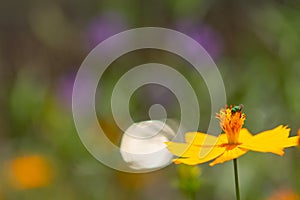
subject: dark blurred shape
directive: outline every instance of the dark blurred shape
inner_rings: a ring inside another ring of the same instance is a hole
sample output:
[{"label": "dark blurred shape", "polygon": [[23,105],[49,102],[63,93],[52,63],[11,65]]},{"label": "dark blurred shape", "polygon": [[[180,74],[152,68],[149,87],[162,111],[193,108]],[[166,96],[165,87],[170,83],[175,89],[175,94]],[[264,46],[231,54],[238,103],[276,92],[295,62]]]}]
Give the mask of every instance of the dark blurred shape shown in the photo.
[{"label": "dark blurred shape", "polygon": [[125,16],[121,15],[121,13],[113,12],[105,12],[100,15],[95,17],[87,26],[86,31],[86,37],[85,39],[87,43],[87,47],[90,49],[95,47],[98,44],[109,37],[127,29],[127,21]]},{"label": "dark blurred shape", "polygon": [[74,72],[72,73],[67,73],[62,76],[58,82],[57,87],[57,93],[58,99],[63,107],[66,107],[70,109],[72,108],[72,95],[73,87],[76,75],[76,73]]},{"label": "dark blurred shape", "polygon": [[181,32],[186,34],[191,37],[204,47],[204,48],[210,55],[213,59],[217,59],[221,56],[223,48],[222,38],[221,38],[220,34],[211,27],[205,24],[201,23],[195,23],[191,20],[184,19],[177,22],[176,27],[177,30]]}]

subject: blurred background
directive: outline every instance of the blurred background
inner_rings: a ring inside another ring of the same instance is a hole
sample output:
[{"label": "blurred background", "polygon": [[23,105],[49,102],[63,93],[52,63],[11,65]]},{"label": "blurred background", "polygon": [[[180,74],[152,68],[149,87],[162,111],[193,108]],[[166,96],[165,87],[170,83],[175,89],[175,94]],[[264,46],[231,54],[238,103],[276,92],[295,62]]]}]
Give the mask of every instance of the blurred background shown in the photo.
[{"label": "blurred background", "polygon": [[[291,135],[296,135],[300,124],[300,55],[300,1],[285,0],[269,1],[208,0],[126,1],[78,1],[62,0],[24,1],[1,1],[0,12],[0,161],[0,200],[31,199],[125,199],[192,199],[194,195],[199,199],[234,199],[234,184],[232,163],[228,162],[214,167],[204,164],[197,167],[175,166],[174,164],[155,172],[144,174],[130,174],[116,171],[105,166],[91,156],[80,141],[73,122],[71,106],[72,87],[76,73],[85,57],[97,44],[110,36],[127,29],[149,26],[163,27],[178,30],[192,37],[204,47],[215,61],[222,75],[225,84],[228,104],[244,104],[244,110],[247,115],[245,126],[254,134],[281,124],[287,125],[292,128]],[[242,199],[297,199],[296,194],[300,192],[300,148],[289,148],[284,157],[269,154],[249,153],[239,159],[240,186]],[[145,50],[130,53],[119,58],[106,71],[102,78],[101,95],[97,95],[97,108],[100,123],[112,142],[119,145],[122,134],[113,119],[110,108],[110,98],[113,86],[122,75],[132,67],[142,63],[159,62],[173,67],[187,77],[197,94],[201,111],[200,131],[206,131],[211,116],[209,95],[205,84],[200,76],[196,75],[187,62],[173,54],[156,50]],[[175,96],[166,88],[156,85],[147,85],[138,89],[131,98],[130,108],[133,119],[137,121],[149,119],[148,112],[150,106],[159,103],[165,107],[169,117],[178,118],[180,108]]]}]

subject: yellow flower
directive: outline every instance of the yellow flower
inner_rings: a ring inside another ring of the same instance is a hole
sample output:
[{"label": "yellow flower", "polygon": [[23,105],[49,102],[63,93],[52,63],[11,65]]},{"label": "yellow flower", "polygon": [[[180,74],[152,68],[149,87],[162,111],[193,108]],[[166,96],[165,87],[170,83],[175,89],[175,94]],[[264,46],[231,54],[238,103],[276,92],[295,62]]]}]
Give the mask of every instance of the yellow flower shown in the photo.
[{"label": "yellow flower", "polygon": [[49,184],[52,178],[52,170],[49,163],[48,162],[45,158],[39,155],[27,155],[29,156],[24,156],[16,158],[12,160],[8,163],[9,177],[13,186],[17,189],[28,189],[41,187],[45,186]]},{"label": "yellow flower", "polygon": [[173,160],[177,164],[182,163],[190,165],[194,165],[204,163],[214,159],[216,159],[208,165],[213,166],[217,164],[237,158],[243,155],[249,150],[260,152],[269,152],[283,156],[284,152],[284,148],[295,146],[297,145],[299,136],[289,137],[290,128],[281,125],[271,130],[268,130],[255,135],[252,135],[246,128],[242,128],[246,115],[242,111],[242,106],[230,106],[223,109],[217,115],[220,121],[220,125],[225,133],[226,134],[221,134],[217,137],[208,134],[197,132],[188,132],[185,136],[186,143],[167,142],[167,147],[171,153],[179,157]]},{"label": "yellow flower", "polygon": [[300,146],[300,129],[298,129],[298,146]]}]

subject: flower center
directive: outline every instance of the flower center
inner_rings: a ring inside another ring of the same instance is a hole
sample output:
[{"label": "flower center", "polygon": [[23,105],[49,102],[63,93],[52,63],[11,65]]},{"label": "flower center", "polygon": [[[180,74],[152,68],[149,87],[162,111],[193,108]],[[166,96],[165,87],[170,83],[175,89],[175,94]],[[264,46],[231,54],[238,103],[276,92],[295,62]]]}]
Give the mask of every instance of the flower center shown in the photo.
[{"label": "flower center", "polygon": [[235,106],[233,107],[231,106],[221,110],[220,113],[217,114],[217,118],[219,118],[221,127],[226,134],[228,140],[228,144],[239,144],[239,134],[242,127],[246,118],[246,115],[240,110],[242,110],[242,106],[241,105],[239,106]]}]

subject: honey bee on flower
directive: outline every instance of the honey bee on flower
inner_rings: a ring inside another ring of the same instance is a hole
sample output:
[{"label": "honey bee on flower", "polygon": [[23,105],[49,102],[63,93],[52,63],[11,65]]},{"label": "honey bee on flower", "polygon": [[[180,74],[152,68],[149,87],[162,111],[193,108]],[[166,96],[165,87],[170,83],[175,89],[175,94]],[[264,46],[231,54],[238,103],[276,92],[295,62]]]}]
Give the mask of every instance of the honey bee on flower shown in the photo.
[{"label": "honey bee on flower", "polygon": [[186,133],[185,138],[186,143],[167,142],[167,147],[171,153],[177,156],[173,161],[177,164],[181,163],[189,165],[195,165],[207,162],[214,159],[214,161],[209,164],[211,166],[235,159],[245,154],[250,150],[260,152],[268,152],[283,156],[284,154],[284,148],[295,146],[297,147],[299,136],[289,137],[290,129],[286,126],[281,125],[271,130],[264,131],[253,136],[247,129],[243,127],[246,116],[242,111],[243,105],[239,106],[230,106],[220,110],[220,111],[216,116],[220,121],[220,125],[224,133],[219,135],[218,137],[204,133],[196,132],[190,132]]}]

